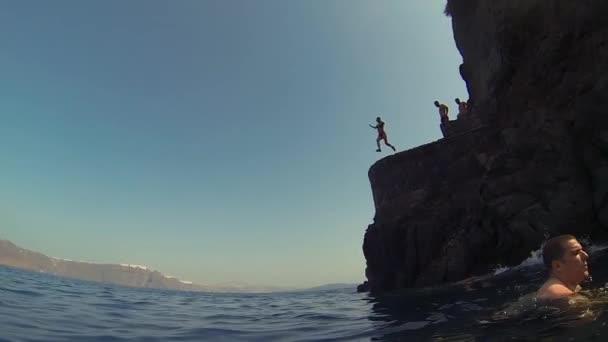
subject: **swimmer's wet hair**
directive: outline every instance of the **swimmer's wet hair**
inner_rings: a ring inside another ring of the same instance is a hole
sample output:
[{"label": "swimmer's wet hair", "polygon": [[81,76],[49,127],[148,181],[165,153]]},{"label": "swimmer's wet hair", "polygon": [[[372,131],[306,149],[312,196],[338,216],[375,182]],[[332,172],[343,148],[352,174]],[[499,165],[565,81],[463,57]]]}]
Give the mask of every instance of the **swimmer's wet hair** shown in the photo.
[{"label": "swimmer's wet hair", "polygon": [[576,239],[573,235],[565,234],[567,235],[561,235],[551,238],[545,242],[542,252],[543,262],[547,269],[551,270],[552,266],[552,261],[556,260],[561,259],[566,251],[566,243],[571,240]]}]

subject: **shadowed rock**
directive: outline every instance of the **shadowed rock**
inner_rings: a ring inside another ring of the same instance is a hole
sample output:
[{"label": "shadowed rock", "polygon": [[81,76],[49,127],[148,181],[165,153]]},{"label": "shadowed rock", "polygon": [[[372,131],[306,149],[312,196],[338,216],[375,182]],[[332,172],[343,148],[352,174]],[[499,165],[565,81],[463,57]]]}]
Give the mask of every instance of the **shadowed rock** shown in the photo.
[{"label": "shadowed rock", "polygon": [[449,0],[445,12],[451,15],[455,40],[463,59],[460,70],[470,95],[472,125],[469,131],[384,158],[370,168],[369,173],[376,213],[365,234],[363,249],[367,262],[366,275],[371,292],[429,285],[458,280],[490,270],[497,265],[517,265],[538,248],[549,234],[568,233],[604,239],[608,224],[608,34],[608,3],[602,0],[586,0],[573,2],[536,0]]}]

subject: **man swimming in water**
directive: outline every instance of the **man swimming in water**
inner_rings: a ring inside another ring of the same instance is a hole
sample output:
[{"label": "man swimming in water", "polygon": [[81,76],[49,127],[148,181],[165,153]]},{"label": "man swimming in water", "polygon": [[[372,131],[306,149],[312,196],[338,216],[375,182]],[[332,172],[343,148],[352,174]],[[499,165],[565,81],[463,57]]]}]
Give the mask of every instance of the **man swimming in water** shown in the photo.
[{"label": "man swimming in water", "polygon": [[396,151],[395,147],[388,142],[386,133],[384,129],[384,125],[386,124],[382,121],[380,117],[375,118],[378,125],[374,126],[370,124],[370,128],[371,127],[378,130],[378,136],[376,140],[377,144],[377,152],[381,152],[380,141],[383,140],[385,144],[393,149],[393,151]]},{"label": "man swimming in water", "polygon": [[570,296],[581,290],[580,283],[589,277],[589,273],[587,263],[589,257],[575,237],[571,235],[561,235],[547,240],[543,248],[542,254],[545,267],[549,270],[549,278],[537,292],[537,298],[540,300],[547,300],[563,298]]}]

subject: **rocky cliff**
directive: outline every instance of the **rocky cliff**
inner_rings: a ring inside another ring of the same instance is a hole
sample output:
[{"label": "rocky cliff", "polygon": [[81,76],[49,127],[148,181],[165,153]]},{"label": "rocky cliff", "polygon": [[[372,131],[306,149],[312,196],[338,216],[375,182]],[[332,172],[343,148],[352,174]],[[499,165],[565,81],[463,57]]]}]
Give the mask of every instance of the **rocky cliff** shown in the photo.
[{"label": "rocky cliff", "polygon": [[445,13],[451,16],[455,41],[463,59],[460,71],[469,92],[474,126],[467,132],[388,157],[375,163],[368,171],[377,215],[365,234],[363,249],[367,262],[367,287],[374,291],[429,285],[458,280],[479,273],[487,272],[498,265],[514,265],[520,263],[550,235],[568,233],[604,240],[608,229],[608,20],[608,2],[601,0],[448,0]]}]

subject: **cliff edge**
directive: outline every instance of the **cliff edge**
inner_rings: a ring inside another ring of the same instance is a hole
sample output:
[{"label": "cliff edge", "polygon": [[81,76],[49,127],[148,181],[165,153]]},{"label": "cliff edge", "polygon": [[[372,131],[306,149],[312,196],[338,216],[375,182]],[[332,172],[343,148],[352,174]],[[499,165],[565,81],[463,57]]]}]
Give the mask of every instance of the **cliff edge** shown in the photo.
[{"label": "cliff edge", "polygon": [[387,157],[375,163],[369,171],[376,213],[365,234],[363,249],[367,264],[367,289],[378,291],[443,283],[486,272],[499,265],[507,266],[519,264],[549,236],[560,233],[569,233],[597,240],[605,239],[608,226],[608,24],[608,2],[601,0],[582,0],[574,2],[538,0],[448,0],[445,13],[451,17],[455,41],[464,61],[459,69],[470,95],[472,126],[463,133]]}]

